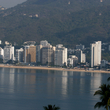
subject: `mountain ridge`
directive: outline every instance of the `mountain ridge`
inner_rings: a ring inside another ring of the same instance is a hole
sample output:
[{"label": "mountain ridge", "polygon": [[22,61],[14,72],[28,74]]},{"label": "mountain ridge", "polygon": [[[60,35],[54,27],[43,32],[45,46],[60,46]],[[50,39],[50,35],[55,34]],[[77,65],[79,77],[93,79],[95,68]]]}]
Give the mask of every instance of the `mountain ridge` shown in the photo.
[{"label": "mountain ridge", "polygon": [[[101,3],[98,1],[94,0],[90,0],[90,4],[92,1],[92,4],[96,3],[100,5],[94,5],[88,9],[89,5],[87,6],[87,0],[83,0],[85,3],[78,5],[79,2],[82,3],[81,0],[77,0],[78,1],[75,0],[74,3],[78,4],[76,7],[78,8],[74,10],[72,3],[72,0],[51,0],[51,2],[48,1],[50,0],[46,0],[44,4],[42,4],[43,2],[39,3],[39,0],[29,0],[25,2],[14,7],[0,12],[0,39],[4,41],[7,40],[11,42],[18,42],[16,43],[21,44],[25,41],[30,40],[35,40],[39,45],[40,40],[47,40],[54,45],[58,44],[56,43],[61,43],[68,47],[73,47],[77,44],[82,43],[88,46],[89,44],[95,40],[103,40],[103,42],[106,42],[110,40],[109,36],[110,22],[109,17],[110,19],[110,13],[109,15],[110,7],[110,0],[105,3]],[[85,8],[80,8],[81,5]]]}]

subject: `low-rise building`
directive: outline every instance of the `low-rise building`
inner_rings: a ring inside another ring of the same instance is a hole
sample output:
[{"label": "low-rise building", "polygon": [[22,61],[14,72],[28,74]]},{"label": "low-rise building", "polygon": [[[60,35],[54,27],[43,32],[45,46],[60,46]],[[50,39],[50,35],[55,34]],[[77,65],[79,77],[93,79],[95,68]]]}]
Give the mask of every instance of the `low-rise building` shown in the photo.
[{"label": "low-rise building", "polygon": [[85,49],[85,46],[81,44],[80,45],[76,45],[76,49],[80,50],[78,49],[83,50]]},{"label": "low-rise building", "polygon": [[100,68],[105,68],[108,63],[109,62],[105,60],[101,60]]},{"label": "low-rise building", "polygon": [[77,57],[74,55],[69,55],[68,62],[67,60],[67,65],[74,67],[77,66],[78,62],[78,57]]}]

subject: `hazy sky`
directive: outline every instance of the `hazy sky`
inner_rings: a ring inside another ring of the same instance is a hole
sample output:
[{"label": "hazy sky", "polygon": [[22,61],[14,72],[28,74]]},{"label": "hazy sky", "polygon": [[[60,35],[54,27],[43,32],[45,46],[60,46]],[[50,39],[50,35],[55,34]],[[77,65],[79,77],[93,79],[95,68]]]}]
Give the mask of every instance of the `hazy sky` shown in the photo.
[{"label": "hazy sky", "polygon": [[26,1],[27,0],[0,0],[0,6],[2,6],[6,8],[10,8],[11,7],[16,6],[16,5]]}]

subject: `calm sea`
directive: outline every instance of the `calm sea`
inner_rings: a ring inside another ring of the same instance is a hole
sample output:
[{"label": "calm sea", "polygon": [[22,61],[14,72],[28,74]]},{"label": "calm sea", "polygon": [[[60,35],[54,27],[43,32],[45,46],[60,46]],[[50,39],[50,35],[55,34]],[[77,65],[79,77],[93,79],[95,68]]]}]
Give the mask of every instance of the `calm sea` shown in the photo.
[{"label": "calm sea", "polygon": [[[0,110],[44,110],[42,106],[46,106],[49,104],[55,104],[55,105],[60,107],[61,109],[62,110],[94,110],[94,106],[97,101],[99,101],[99,97],[97,96],[93,96],[94,92],[99,89],[98,88],[101,84],[106,83],[107,83],[106,79],[110,76],[110,74],[104,73],[90,73],[80,72],[60,71],[40,70],[22,69],[4,68],[0,68]],[[104,110],[103,108],[99,110]]]}]

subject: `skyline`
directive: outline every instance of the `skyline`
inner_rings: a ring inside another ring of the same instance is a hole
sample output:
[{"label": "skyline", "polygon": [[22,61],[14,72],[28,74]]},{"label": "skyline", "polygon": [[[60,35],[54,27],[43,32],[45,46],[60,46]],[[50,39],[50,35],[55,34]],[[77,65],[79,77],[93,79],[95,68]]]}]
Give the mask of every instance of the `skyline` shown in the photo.
[{"label": "skyline", "polygon": [[0,6],[2,6],[6,8],[10,8],[22,3],[26,1],[27,0],[0,0]]}]

